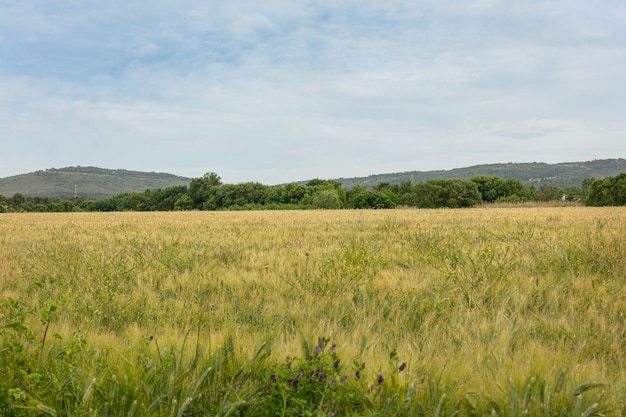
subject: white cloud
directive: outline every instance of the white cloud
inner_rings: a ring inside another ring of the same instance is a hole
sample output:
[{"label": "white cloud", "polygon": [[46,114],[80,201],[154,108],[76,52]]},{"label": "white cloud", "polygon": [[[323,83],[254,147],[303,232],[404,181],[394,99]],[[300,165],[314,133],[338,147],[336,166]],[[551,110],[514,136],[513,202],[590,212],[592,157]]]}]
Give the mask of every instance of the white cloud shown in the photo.
[{"label": "white cloud", "polygon": [[184,7],[176,2],[72,2],[61,4],[32,0],[0,4],[0,134],[3,143],[0,176],[64,165],[85,165],[166,171],[192,176],[215,170],[228,181],[256,179],[274,183],[314,177],[350,176],[417,169],[444,169],[478,163],[590,159],[594,157],[625,157],[623,116],[626,88],[621,72],[626,65],[626,4],[610,0],[601,8],[584,1],[532,1],[523,3],[430,1],[332,1],[186,2]]}]

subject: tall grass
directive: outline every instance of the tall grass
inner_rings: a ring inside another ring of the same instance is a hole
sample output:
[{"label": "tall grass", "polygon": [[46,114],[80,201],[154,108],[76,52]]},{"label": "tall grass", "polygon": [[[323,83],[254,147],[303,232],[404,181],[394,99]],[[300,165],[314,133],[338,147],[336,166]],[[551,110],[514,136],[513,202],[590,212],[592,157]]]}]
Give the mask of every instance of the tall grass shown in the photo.
[{"label": "tall grass", "polygon": [[623,416],[626,412],[625,334],[626,210],[622,208],[555,207],[514,209],[197,213],[35,214],[0,216],[0,407],[5,416],[39,415],[78,416],[312,415]]}]

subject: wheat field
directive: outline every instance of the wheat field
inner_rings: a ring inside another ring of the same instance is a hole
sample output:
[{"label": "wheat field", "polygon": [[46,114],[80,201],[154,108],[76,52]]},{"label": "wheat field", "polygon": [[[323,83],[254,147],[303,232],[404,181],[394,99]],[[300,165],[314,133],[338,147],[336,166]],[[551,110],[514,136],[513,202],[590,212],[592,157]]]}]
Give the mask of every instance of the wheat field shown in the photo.
[{"label": "wheat field", "polygon": [[[14,214],[0,215],[0,406],[5,416],[88,416],[313,415],[626,416],[626,208],[528,207],[431,210]],[[300,382],[300,375],[317,371],[325,376]]]}]

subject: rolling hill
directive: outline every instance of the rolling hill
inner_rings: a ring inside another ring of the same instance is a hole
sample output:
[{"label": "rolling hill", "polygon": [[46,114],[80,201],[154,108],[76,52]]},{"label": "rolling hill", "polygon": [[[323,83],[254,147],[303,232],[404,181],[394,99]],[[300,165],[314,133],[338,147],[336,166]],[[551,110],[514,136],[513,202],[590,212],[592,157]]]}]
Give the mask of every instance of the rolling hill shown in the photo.
[{"label": "rolling hill", "polygon": [[[50,197],[61,198],[77,196],[92,199],[104,198],[127,192],[142,192],[148,189],[164,188],[182,185],[188,186],[192,179],[166,173],[144,172],[119,169],[110,169],[77,166],[57,169],[53,168],[4,178],[0,178],[0,195],[10,197],[18,193],[28,197]],[[394,184],[410,181],[417,183],[435,179],[447,179],[456,178],[468,180],[475,176],[486,175],[517,179],[523,183],[538,186],[545,184],[561,187],[574,186],[580,187],[585,178],[602,178],[608,176],[614,176],[626,171],[626,158],[587,161],[551,164],[534,162],[530,163],[512,163],[480,165],[449,170],[427,171],[412,171],[397,173],[371,175],[366,177],[342,178],[335,179],[348,189],[358,185],[370,188],[382,182]]]},{"label": "rolling hill", "polygon": [[180,185],[188,185],[192,179],[165,173],[131,171],[120,169],[115,170],[92,167],[85,167],[78,166],[58,169],[49,169],[10,177],[0,178],[0,195],[10,197],[19,192],[26,197],[32,196],[62,198],[75,196],[93,199],[104,198],[126,192],[142,192],[148,189],[165,188]]},{"label": "rolling hill", "polygon": [[382,182],[397,184],[407,181],[418,183],[434,179],[450,179],[455,178],[468,180],[475,176],[482,175],[496,176],[507,179],[511,178],[520,180],[523,184],[531,184],[538,186],[545,184],[560,187],[575,186],[580,187],[585,178],[600,178],[617,175],[622,172],[626,172],[626,159],[612,159],[596,160],[584,162],[575,162],[551,164],[534,162],[530,163],[512,163],[480,165],[443,171],[412,171],[397,173],[371,175],[367,177],[343,178],[336,179],[346,188],[350,188],[356,185],[367,187],[372,187]]}]

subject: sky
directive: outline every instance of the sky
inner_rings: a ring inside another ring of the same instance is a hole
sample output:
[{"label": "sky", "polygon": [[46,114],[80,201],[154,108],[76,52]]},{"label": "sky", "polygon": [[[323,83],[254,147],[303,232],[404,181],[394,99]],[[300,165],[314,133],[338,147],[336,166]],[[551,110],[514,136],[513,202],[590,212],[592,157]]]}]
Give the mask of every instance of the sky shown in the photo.
[{"label": "sky", "polygon": [[251,181],[273,184],[317,178],[330,179],[396,172],[442,170],[492,163],[521,162],[567,162],[626,157],[626,2],[622,0],[327,0],[227,0],[0,0],[0,178],[44,169],[80,166],[164,172],[195,178],[214,171],[227,183]]}]

